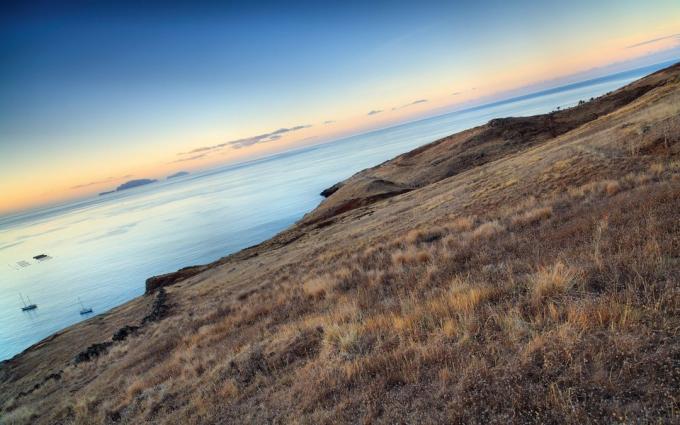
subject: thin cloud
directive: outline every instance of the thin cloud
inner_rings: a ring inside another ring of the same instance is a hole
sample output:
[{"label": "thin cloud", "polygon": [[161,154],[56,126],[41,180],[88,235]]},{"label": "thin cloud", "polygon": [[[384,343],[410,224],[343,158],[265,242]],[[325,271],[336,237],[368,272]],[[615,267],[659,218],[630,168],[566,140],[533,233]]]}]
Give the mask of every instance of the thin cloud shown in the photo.
[{"label": "thin cloud", "polygon": [[191,150],[192,151],[178,153],[177,155],[185,155],[197,153],[202,152],[209,151],[215,148],[215,146],[209,146],[205,147],[202,147]]},{"label": "thin cloud", "polygon": [[326,120],[328,121],[324,121],[323,124],[326,125],[331,124],[337,122],[334,120]]},{"label": "thin cloud", "polygon": [[428,102],[428,99],[419,99],[414,101],[398,107],[394,107],[390,109],[393,111],[394,111],[405,108],[415,105],[424,103]]},{"label": "thin cloud", "polygon": [[375,115],[380,113],[384,111],[380,110],[372,110],[366,114],[369,116],[374,115]]},{"label": "thin cloud", "polygon": [[251,146],[256,144],[265,143],[273,141],[280,139],[283,135],[287,133],[292,132],[311,127],[311,125],[300,125],[295,127],[287,128],[281,128],[273,132],[259,135],[247,138],[226,142],[226,145],[230,146],[235,149],[239,149],[245,147]]},{"label": "thin cloud", "polygon": [[[281,139],[285,134],[307,128],[311,127],[311,125],[299,125],[288,128],[280,128],[274,131],[250,137],[228,141],[214,145],[201,147],[185,152],[181,152],[176,155],[183,157],[171,162],[175,163],[195,160],[204,157],[213,152],[229,147],[233,149],[239,149],[261,143],[265,143],[275,141]],[[191,155],[189,157],[185,157],[187,155]]]},{"label": "thin cloud", "polygon": [[628,49],[630,49],[642,46],[656,43],[660,41],[671,39],[675,39],[680,40],[680,34],[672,34],[674,35],[670,35],[656,38],[643,41],[626,47]]},{"label": "thin cloud", "polygon": [[458,96],[462,94],[462,92],[456,92],[452,93],[452,96]]},{"label": "thin cloud", "polygon": [[181,158],[170,162],[171,163],[178,163],[182,162],[191,161],[204,157],[208,154],[205,153],[201,153],[203,154],[194,155],[190,157]]},{"label": "thin cloud", "polygon": [[109,177],[105,179],[99,180],[77,185],[70,188],[72,190],[74,190],[92,186],[99,185],[117,180],[124,179],[132,177],[132,175],[124,175],[126,176],[118,177]]}]

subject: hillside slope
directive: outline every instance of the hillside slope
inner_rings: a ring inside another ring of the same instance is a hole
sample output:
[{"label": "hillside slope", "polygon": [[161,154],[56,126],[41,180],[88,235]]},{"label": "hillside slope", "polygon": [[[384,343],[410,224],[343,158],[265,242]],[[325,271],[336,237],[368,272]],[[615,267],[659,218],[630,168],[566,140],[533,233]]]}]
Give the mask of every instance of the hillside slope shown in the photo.
[{"label": "hillside slope", "polygon": [[513,118],[495,119],[484,125],[452,135],[398,156],[377,166],[363,171],[323,191],[322,195],[328,199],[304,218],[303,222],[311,223],[323,220],[351,209],[406,192],[461,173],[467,170],[538,145],[614,111],[622,107],[666,82],[667,74],[657,73],[610,94],[572,108],[536,116]]},{"label": "hillside slope", "polygon": [[[146,296],[59,333],[0,366],[0,416],[5,423],[322,423],[671,423],[678,420],[680,376],[680,64],[579,107],[545,116],[499,120],[437,141],[351,177],[299,223],[270,240],[208,265],[153,281]],[[72,359],[93,343],[108,343],[99,352],[77,363]],[[116,342],[110,336],[125,325],[138,326]],[[143,320],[153,306],[154,320]]]}]

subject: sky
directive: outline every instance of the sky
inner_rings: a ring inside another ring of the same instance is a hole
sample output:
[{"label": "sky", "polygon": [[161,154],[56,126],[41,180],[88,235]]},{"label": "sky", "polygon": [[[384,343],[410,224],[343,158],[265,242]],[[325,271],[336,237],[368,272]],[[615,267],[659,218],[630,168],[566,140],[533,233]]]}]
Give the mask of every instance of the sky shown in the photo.
[{"label": "sky", "polygon": [[500,98],[680,57],[680,1],[674,0],[471,1],[313,2],[200,2],[118,2],[3,2],[0,8],[0,215],[93,195],[134,178],[160,178],[181,170],[194,171],[249,159],[445,112],[479,101]]}]

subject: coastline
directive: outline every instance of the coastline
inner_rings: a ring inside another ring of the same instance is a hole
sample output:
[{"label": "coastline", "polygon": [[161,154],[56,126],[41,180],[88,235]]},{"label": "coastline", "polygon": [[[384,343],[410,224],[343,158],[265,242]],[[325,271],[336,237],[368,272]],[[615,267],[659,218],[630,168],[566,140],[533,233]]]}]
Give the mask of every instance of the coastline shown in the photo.
[{"label": "coastline", "polygon": [[[60,331],[0,364],[0,388],[9,389],[0,401],[16,406],[46,394],[57,395],[61,388],[51,381],[36,395],[27,393],[32,387],[68,367],[63,379],[72,375],[84,379],[88,373],[108,373],[111,380],[129,363],[154,364],[179,341],[192,341],[190,335],[219,343],[217,350],[236,349],[229,371],[241,392],[256,384],[260,368],[263,376],[287,365],[305,364],[308,355],[322,353],[314,315],[307,322],[279,330],[279,323],[309,312],[317,304],[344,301],[359,290],[340,276],[336,289],[319,291],[302,285],[315,277],[338,272],[334,263],[354,261],[346,252],[365,257],[376,263],[416,264],[408,250],[445,239],[441,234],[447,226],[468,226],[451,220],[471,216],[480,218],[465,231],[483,255],[473,261],[473,270],[464,262],[458,265],[480,280],[488,275],[496,279],[499,266],[489,261],[512,242],[499,239],[497,250],[485,251],[483,243],[493,243],[498,233],[510,228],[532,241],[532,226],[548,220],[540,235],[555,237],[556,247],[569,241],[569,231],[555,232],[549,215],[564,214],[563,222],[589,207],[598,208],[587,219],[593,221],[612,208],[608,203],[618,195],[630,205],[636,204],[625,196],[643,196],[648,184],[666,198],[674,181],[670,169],[647,172],[665,154],[663,141],[657,143],[655,130],[648,130],[653,142],[641,156],[626,156],[630,148],[616,144],[618,139],[639,140],[640,117],[650,110],[664,112],[680,81],[680,64],[676,64],[584,105],[559,112],[531,117],[502,119],[446,137],[358,173],[344,181],[320,205],[294,225],[259,244],[244,249],[208,264],[181,269],[174,273],[148,278],[150,290],[164,288],[169,299],[166,317],[144,329],[132,340],[112,345],[104,358],[78,366],[71,364],[75,356],[90,345],[106,341],[124,327],[138,324],[148,315],[155,296],[140,296],[114,309]],[[523,206],[530,194],[544,203],[557,198],[548,216],[527,216],[533,209],[509,219],[485,218],[489,211],[505,211]],[[604,196],[603,200],[567,208],[557,195],[573,188]],[[166,341],[169,348],[162,346],[148,355],[138,351],[145,339]],[[303,328],[303,341],[313,341],[314,347],[296,352],[299,341],[293,330]],[[397,250],[380,261],[373,259],[375,247]],[[400,377],[401,381],[387,381],[390,390],[405,388],[412,378]],[[256,348],[268,342],[267,361],[276,366],[262,366],[262,355]],[[213,337],[212,332],[228,332],[232,325],[244,330],[236,335]],[[325,336],[345,322],[333,323],[320,322]],[[291,357],[277,358],[280,343],[292,349]],[[358,353],[341,354],[339,361],[352,360]],[[77,379],[71,382],[76,392],[89,387],[79,386]],[[350,303],[350,310],[363,302],[360,297]],[[422,229],[425,225],[439,226],[440,230]],[[535,272],[529,267],[517,276]],[[262,340],[265,330],[275,333]],[[456,254],[446,261],[456,264]],[[436,272],[422,269],[423,276]],[[366,286],[374,285],[369,274]],[[242,318],[233,312],[242,308]],[[432,260],[424,257],[425,268]],[[123,416],[126,411],[119,409],[115,413]],[[19,390],[29,395],[18,397]],[[286,386],[285,379],[276,385]],[[244,413],[237,408],[232,414]]]},{"label": "coastline", "polygon": [[[532,117],[495,119],[486,124],[465,130],[429,143],[385,162],[363,170],[342,181],[338,182],[321,192],[322,200],[319,205],[307,213],[295,224],[260,243],[247,247],[208,263],[185,266],[174,272],[152,276],[146,279],[144,295],[132,299],[110,310],[62,329],[35,343],[11,357],[0,361],[0,366],[11,363],[31,351],[41,347],[63,334],[68,330],[94,321],[98,322],[144,300],[158,288],[175,284],[192,278],[199,280],[212,270],[225,264],[255,257],[267,250],[281,248],[304,236],[307,230],[322,228],[333,224],[333,218],[351,211],[428,185],[449,177],[451,170],[439,171],[421,176],[417,176],[411,186],[397,184],[383,179],[385,170],[388,174],[392,165],[426,150],[437,156],[443,154],[436,149],[441,144],[444,148],[458,143],[458,139],[473,137],[484,141],[498,136],[499,131],[517,131],[520,127],[524,130],[533,126],[541,127],[545,125],[545,118],[557,114],[569,114],[582,106],[577,107]],[[550,137],[555,137],[619,108],[655,88],[653,84],[629,92],[628,87],[636,85],[638,81],[595,99],[596,103],[602,99],[608,100],[595,108],[601,110],[592,112],[593,102],[589,102],[582,108],[588,108],[590,116],[586,118],[580,117],[558,129],[550,129]],[[487,154],[485,158],[473,152],[471,163],[469,156],[464,158],[462,169],[480,166],[495,159]],[[670,61],[671,65],[648,75],[645,79],[680,67],[680,62]],[[489,136],[480,135],[480,129],[492,128]],[[545,128],[530,136],[541,138],[548,137],[542,134]],[[459,159],[461,152],[449,153],[452,158]],[[496,153],[500,156],[508,155],[508,150]],[[343,188],[347,193],[335,194]],[[458,168],[454,174],[462,172]],[[484,105],[467,108],[474,109]],[[379,175],[372,175],[377,170]],[[499,103],[512,101],[508,99]],[[465,149],[471,148],[466,144]],[[357,189],[360,194],[357,198]]]}]

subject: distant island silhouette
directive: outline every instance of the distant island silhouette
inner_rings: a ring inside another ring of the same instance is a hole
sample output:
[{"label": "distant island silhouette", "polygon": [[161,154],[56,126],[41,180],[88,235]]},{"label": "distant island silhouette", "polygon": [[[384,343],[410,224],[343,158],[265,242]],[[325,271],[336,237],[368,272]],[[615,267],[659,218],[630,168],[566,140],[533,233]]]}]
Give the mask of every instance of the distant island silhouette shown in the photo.
[{"label": "distant island silhouette", "polygon": [[186,171],[180,171],[166,177],[166,180],[188,175],[190,173]]},{"label": "distant island silhouette", "polygon": [[129,189],[140,186],[146,185],[152,183],[157,182],[157,179],[134,179],[136,180],[131,180],[120,185],[114,190],[108,191],[103,192],[99,193],[99,196],[107,195],[113,193]]}]

